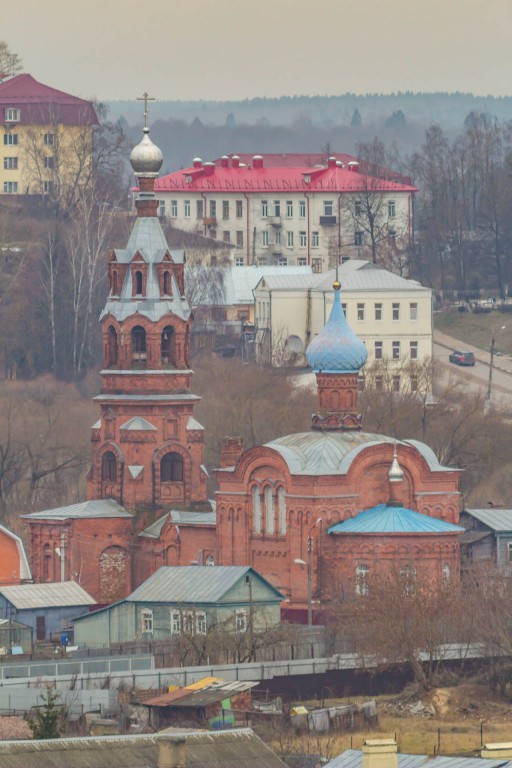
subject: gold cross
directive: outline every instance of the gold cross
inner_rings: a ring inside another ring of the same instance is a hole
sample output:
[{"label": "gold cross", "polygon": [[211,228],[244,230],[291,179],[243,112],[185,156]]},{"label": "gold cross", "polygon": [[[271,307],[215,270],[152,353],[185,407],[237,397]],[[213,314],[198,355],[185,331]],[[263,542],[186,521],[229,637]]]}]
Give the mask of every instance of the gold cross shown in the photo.
[{"label": "gold cross", "polygon": [[137,100],[141,100],[144,101],[144,127],[147,127],[147,120],[149,112],[148,111],[148,101],[155,101],[155,97],[150,97],[147,92],[144,92],[143,96],[141,97],[137,97]]}]

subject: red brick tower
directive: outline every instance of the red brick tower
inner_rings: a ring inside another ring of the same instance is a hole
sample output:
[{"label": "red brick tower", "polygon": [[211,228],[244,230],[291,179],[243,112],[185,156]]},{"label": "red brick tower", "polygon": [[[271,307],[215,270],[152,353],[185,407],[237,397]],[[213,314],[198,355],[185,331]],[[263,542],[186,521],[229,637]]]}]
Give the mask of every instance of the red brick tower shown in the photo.
[{"label": "red brick tower", "polygon": [[184,294],[184,252],[170,251],[157,216],[158,201],[155,196],[154,185],[163,160],[162,154],[149,137],[149,129],[145,126],[143,141],[133,149],[130,160],[141,190],[136,201],[137,217],[126,248],[113,250],[108,256],[109,296],[101,317],[104,363],[101,393],[96,399],[100,405],[100,419],[92,428],[93,456],[87,486],[88,499],[113,498],[128,508],[143,507],[193,506],[206,500],[206,474],[203,464],[203,428],[193,417],[194,405],[200,398],[190,392],[192,372],[189,366],[191,312]]}]

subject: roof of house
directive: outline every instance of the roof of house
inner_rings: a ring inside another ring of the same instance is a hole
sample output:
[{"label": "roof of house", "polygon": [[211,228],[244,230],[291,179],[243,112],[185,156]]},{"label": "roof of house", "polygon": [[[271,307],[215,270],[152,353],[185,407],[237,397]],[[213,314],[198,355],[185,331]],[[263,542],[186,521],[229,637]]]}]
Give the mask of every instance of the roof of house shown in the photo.
[{"label": "roof of house", "polygon": [[300,167],[257,167],[246,165],[224,167],[212,164],[208,166],[186,168],[161,177],[156,181],[155,190],[157,194],[165,192],[217,192],[241,194],[255,192],[259,194],[264,193],[317,192],[325,195],[343,192],[356,192],[370,189],[374,192],[407,193],[416,192],[416,187],[382,178],[378,179],[339,165],[331,167],[314,168],[306,166]]},{"label": "roof of house", "polygon": [[202,687],[193,689],[188,687],[180,688],[171,692],[145,700],[143,705],[161,707],[165,706],[188,707],[203,707],[216,702],[221,701],[237,694],[244,692],[258,685],[258,682],[240,681],[227,682],[225,681],[218,681]]},{"label": "roof of house", "polygon": [[442,466],[430,447],[420,441],[412,440],[396,441],[395,437],[360,431],[332,432],[311,431],[283,436],[265,444],[265,446],[279,453],[285,461],[292,475],[342,475],[346,474],[357,455],[367,448],[383,444],[394,444],[414,447],[424,459],[432,471],[445,472],[458,471],[453,468]]},{"label": "roof of house", "polygon": [[21,74],[7,80],[0,84],[0,108],[12,107],[20,109],[20,124],[46,125],[55,124],[75,125],[86,126],[98,125],[98,118],[91,102],[77,97],[43,84],[29,74]]},{"label": "roof of house", "polygon": [[0,593],[13,605],[20,610],[36,608],[43,608],[94,605],[97,601],[90,595],[75,581],[62,582],[0,586]]},{"label": "roof of house", "polygon": [[19,559],[19,576],[21,580],[30,580],[32,577],[28,561],[23,543],[20,537],[5,527],[0,524],[0,535],[1,533],[14,540],[17,548]]},{"label": "roof of house", "polygon": [[392,533],[406,534],[411,533],[434,534],[459,533],[465,530],[461,527],[451,524],[439,519],[397,505],[381,504],[375,507],[361,512],[353,517],[336,524],[330,528],[328,532],[338,534],[355,533],[359,534]]},{"label": "roof of house", "polygon": [[486,508],[482,509],[465,509],[464,512],[483,523],[496,532],[512,532],[512,509],[490,508]]},{"label": "roof of house", "polygon": [[265,583],[274,594],[274,599],[280,601],[283,597],[280,592],[249,566],[162,566],[125,599],[130,602],[200,603],[213,603],[217,602],[244,577],[249,574]]},{"label": "roof of house", "polygon": [[[492,759],[476,757],[442,756],[433,757],[429,755],[414,755],[397,753],[398,768],[434,768],[512,768],[512,761],[505,759]],[[362,768],[363,754],[361,750],[348,749],[327,763],[323,768]]]},{"label": "roof of house", "polygon": [[285,768],[285,764],[275,754],[252,730],[245,728],[226,731],[192,731],[172,728],[156,734],[66,738],[51,740],[0,741],[0,762],[3,768],[85,768],[156,768],[158,760],[158,745],[160,741],[176,736],[185,738],[185,768]]},{"label": "roof of house", "polygon": [[100,499],[94,500],[86,501],[66,506],[23,515],[22,518],[30,520],[63,520],[77,518],[81,519],[102,517],[103,518],[131,518],[131,515],[113,499]]},{"label": "roof of house", "polygon": [[171,510],[165,514],[143,530],[138,536],[152,538],[159,538],[164,525],[169,518],[175,525],[200,525],[216,526],[216,516],[215,501],[209,500],[211,509],[206,512],[186,510]]}]

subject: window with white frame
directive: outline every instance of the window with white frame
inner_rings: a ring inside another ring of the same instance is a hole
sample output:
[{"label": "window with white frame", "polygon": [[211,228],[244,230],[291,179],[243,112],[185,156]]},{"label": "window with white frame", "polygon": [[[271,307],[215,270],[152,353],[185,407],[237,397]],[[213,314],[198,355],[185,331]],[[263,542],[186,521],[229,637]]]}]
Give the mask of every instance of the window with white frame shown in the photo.
[{"label": "window with white frame", "polygon": [[395,321],[399,321],[400,319],[400,304],[398,303],[392,303],[392,320]]},{"label": "window with white frame", "polygon": [[418,392],[418,377],[414,375],[410,375],[410,388],[412,393],[414,393]]},{"label": "window with white frame", "polygon": [[264,493],[265,505],[265,525],[266,533],[271,534],[275,533],[275,510],[273,489],[269,486],[267,486]]},{"label": "window with white frame", "polygon": [[305,218],[306,216],[306,201],[304,200],[300,200],[299,203],[299,217],[301,218]]},{"label": "window with white frame", "polygon": [[243,236],[244,234],[243,230],[237,230],[236,233],[236,243],[237,247],[243,247],[244,240]]},{"label": "window with white frame", "polygon": [[389,200],[388,203],[388,218],[394,218],[396,215],[396,202],[393,200]]},{"label": "window with white frame", "polygon": [[17,108],[10,107],[5,109],[5,122],[20,122],[20,110],[21,109]]},{"label": "window with white frame", "polygon": [[171,610],[171,634],[177,635],[181,634],[181,624],[182,626],[181,618],[181,614],[179,611]]},{"label": "window with white frame", "polygon": [[278,266],[287,266],[288,264],[288,260],[286,256],[279,256],[278,262]]},{"label": "window with white frame", "polygon": [[396,359],[400,359],[400,340],[396,340],[392,342],[392,358],[396,360]]},{"label": "window with white frame", "polygon": [[356,566],[356,570],[355,591],[357,595],[362,596],[367,596],[370,590],[369,587],[369,566],[365,564],[360,564]]},{"label": "window with white frame", "polygon": [[324,216],[333,216],[334,214],[334,205],[332,200],[324,200],[323,202],[323,206]]},{"label": "window with white frame", "polygon": [[204,215],[204,203],[203,199],[200,199],[196,200],[196,218],[199,220],[203,219]]},{"label": "window with white frame", "polygon": [[158,203],[158,216],[161,218],[165,217],[166,210],[165,209],[165,200],[159,200]]},{"label": "window with white frame", "polygon": [[297,261],[297,265],[300,266],[307,266],[307,259],[304,255],[304,257],[298,257]]},{"label": "window with white frame", "polygon": [[224,200],[222,203],[222,218],[225,220],[229,219],[230,215],[230,206],[229,201]]},{"label": "window with white frame", "polygon": [[175,198],[170,201],[170,216],[175,219],[178,215],[178,202]]},{"label": "window with white frame", "polygon": [[216,218],[216,200],[213,199],[209,201],[209,214],[210,218]]},{"label": "window with white frame", "polygon": [[223,242],[228,243],[230,243],[230,232],[229,230],[225,230],[224,232],[223,230]]},{"label": "window with white frame", "polygon": [[184,217],[186,218],[190,218],[191,214],[191,204],[190,200],[185,200],[184,203]]},{"label": "window with white frame", "polygon": [[363,244],[363,232],[361,231],[356,231],[354,234],[354,245],[357,246],[362,246]]},{"label": "window with white frame", "polygon": [[443,583],[446,585],[450,583],[451,575],[451,570],[449,564],[445,563],[442,567]]},{"label": "window with white frame", "polygon": [[207,631],[206,616],[206,612],[196,612],[196,630],[197,634],[205,635]]},{"label": "window with white frame", "polygon": [[4,133],[3,142],[5,146],[14,146],[18,145],[18,134],[10,133]]},{"label": "window with white frame", "polygon": [[238,218],[242,218],[243,216],[243,201],[241,200],[236,200],[236,217]]},{"label": "window with white frame", "polygon": [[287,520],[286,497],[285,487],[280,487],[277,494],[278,504],[279,530],[279,534],[286,534],[287,528]]},{"label": "window with white frame", "polygon": [[354,204],[354,214],[356,218],[357,218],[361,217],[362,213],[362,209],[361,202],[360,200],[356,200]]},{"label": "window with white frame", "polygon": [[261,216],[264,218],[268,217],[268,200],[262,200],[261,203]]},{"label": "window with white frame", "polygon": [[293,216],[293,201],[287,199],[286,204],[286,217],[288,218],[292,218]]},{"label": "window with white frame", "polygon": [[153,633],[153,611],[149,609],[141,609],[141,629],[143,633]]},{"label": "window with white frame", "polygon": [[194,617],[194,613],[191,611],[187,611],[183,614],[182,629],[183,633],[188,634],[186,635],[192,636],[195,634]]},{"label": "window with white frame", "polygon": [[55,134],[53,133],[45,133],[44,136],[44,144],[48,146],[53,146],[55,142]]},{"label": "window with white frame", "polygon": [[375,341],[374,344],[374,353],[375,359],[382,359],[383,355],[383,342],[381,341]]},{"label": "window with white frame", "polygon": [[363,303],[358,303],[357,306],[357,320],[360,321],[364,321],[365,317],[365,304]]},{"label": "window with white frame", "polygon": [[46,194],[52,194],[54,190],[54,182],[50,180],[51,181],[47,180],[43,181],[43,192]]},{"label": "window with white frame", "polygon": [[17,170],[18,168],[18,158],[16,157],[4,157],[4,161],[3,165],[5,170]]},{"label": "window with white frame", "polygon": [[4,193],[9,194],[17,194],[18,192],[18,182],[12,181],[5,181],[3,187],[3,189]]},{"label": "window with white frame", "polygon": [[248,622],[247,611],[244,609],[240,609],[235,611],[235,632],[239,634],[247,632],[248,627]]},{"label": "window with white frame", "polygon": [[275,233],[275,243],[276,245],[280,245],[281,243],[281,232],[280,230],[276,230]]},{"label": "window with white frame", "polygon": [[410,358],[414,360],[418,359],[418,341],[410,341]]},{"label": "window with white frame", "polygon": [[417,321],[418,319],[418,306],[417,302],[411,302],[410,305],[410,320],[413,321]]},{"label": "window with white frame", "polygon": [[253,531],[258,534],[262,532],[262,520],[261,499],[259,489],[255,486],[252,491],[253,522]]},{"label": "window with white frame", "polygon": [[319,232],[317,231],[313,231],[312,234],[312,243],[311,243],[313,248],[318,248],[319,246]]},{"label": "window with white frame", "polygon": [[307,245],[307,235],[306,231],[300,231],[299,234],[299,246],[302,247],[306,247]]},{"label": "window with white frame", "polygon": [[275,200],[274,203],[274,216],[276,217],[280,217],[281,215],[281,201],[279,200]]},{"label": "window with white frame", "polygon": [[244,257],[238,256],[236,257],[235,258],[235,266],[239,267],[243,267],[244,265]]},{"label": "window with white frame", "polygon": [[287,247],[289,248],[293,248],[294,242],[294,234],[292,231],[288,231],[287,234]]},{"label": "window with white frame", "polygon": [[262,246],[264,247],[268,247],[269,242],[268,231],[264,230],[262,233]]},{"label": "window with white frame", "polygon": [[374,317],[376,321],[381,321],[382,319],[382,303],[375,303],[374,308]]},{"label": "window with white frame", "polygon": [[317,274],[322,272],[322,259],[320,258],[313,258],[311,263],[312,271],[313,273]]}]

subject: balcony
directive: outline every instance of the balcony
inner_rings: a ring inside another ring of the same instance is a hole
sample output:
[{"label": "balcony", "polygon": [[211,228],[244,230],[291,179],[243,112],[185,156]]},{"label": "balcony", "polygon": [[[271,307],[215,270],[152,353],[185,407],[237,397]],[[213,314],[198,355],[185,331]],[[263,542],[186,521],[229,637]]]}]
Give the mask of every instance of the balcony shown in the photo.
[{"label": "balcony", "polygon": [[325,216],[321,216],[320,215],[319,222],[321,226],[335,226],[337,223],[337,217],[334,215],[327,216],[323,215]]},{"label": "balcony", "polygon": [[282,223],[281,216],[271,216],[273,217],[269,217],[269,222],[273,227],[278,228],[282,226]]},{"label": "balcony", "polygon": [[217,221],[216,217],[204,217],[203,220],[203,224],[206,226],[211,227],[215,227],[217,223]]}]

